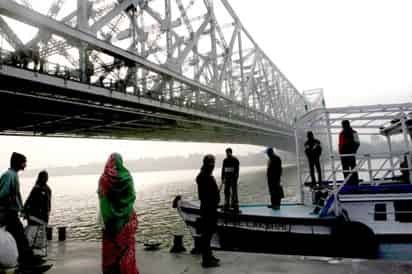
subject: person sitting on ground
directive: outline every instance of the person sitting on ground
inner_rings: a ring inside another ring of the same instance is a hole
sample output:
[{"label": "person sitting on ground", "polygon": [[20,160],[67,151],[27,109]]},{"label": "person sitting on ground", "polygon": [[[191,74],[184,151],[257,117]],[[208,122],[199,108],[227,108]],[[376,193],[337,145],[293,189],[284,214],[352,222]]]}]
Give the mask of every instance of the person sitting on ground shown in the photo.
[{"label": "person sitting on ground", "polygon": [[24,233],[24,229],[18,215],[22,211],[23,207],[20,190],[20,185],[18,176],[18,172],[25,169],[26,165],[26,157],[19,153],[13,152],[10,162],[10,167],[0,178],[0,224],[6,227],[6,230],[12,234],[17,244],[19,255],[18,261],[21,266],[36,265],[44,263],[45,261],[39,257],[34,255],[30,247],[27,239]]},{"label": "person sitting on ground", "polygon": [[48,179],[48,173],[45,171],[41,171],[38,175],[35,185],[31,191],[24,205],[23,213],[27,217],[29,226],[30,225],[48,224],[51,207],[51,195],[52,195],[50,187],[47,185]]}]

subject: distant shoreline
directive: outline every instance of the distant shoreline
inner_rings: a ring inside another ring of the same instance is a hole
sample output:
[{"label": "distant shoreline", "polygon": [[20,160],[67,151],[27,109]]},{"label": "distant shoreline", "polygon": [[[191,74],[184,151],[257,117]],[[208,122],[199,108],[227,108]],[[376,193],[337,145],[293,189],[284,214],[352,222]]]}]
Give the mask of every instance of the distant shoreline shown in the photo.
[{"label": "distant shoreline", "polygon": [[[147,158],[135,160],[126,160],[125,165],[129,170],[131,172],[158,172],[165,171],[188,170],[198,169],[201,165],[203,155],[199,154],[193,154],[186,157],[181,157]],[[50,176],[62,176],[85,175],[99,174],[103,171],[105,163],[103,162],[96,162],[78,166],[66,166],[58,167],[40,168],[24,171],[21,176],[28,177],[35,177],[42,170],[47,170]],[[250,154],[246,155],[241,155],[238,157],[241,167],[265,166],[267,163],[267,158],[261,154]],[[223,155],[216,155],[216,167],[219,168],[225,156]],[[290,159],[286,159],[283,161],[285,165],[293,161]]]},{"label": "distant shoreline", "polygon": [[[130,170],[131,173],[139,173],[137,172],[144,173],[167,172],[182,171],[189,171],[198,170],[198,168],[176,168],[178,169],[160,170]],[[84,176],[100,174],[101,172],[80,173],[66,174],[53,174],[53,173],[49,171],[50,176],[68,177],[86,175]],[[247,173],[255,171],[255,170],[264,169],[266,168],[266,165],[252,165],[248,166],[243,166],[243,170],[247,169]],[[21,177],[26,178],[35,178],[40,170],[30,170],[21,174]],[[297,166],[294,164],[286,164],[282,166],[284,169],[291,168]],[[220,173],[220,168],[216,168],[215,172],[216,172]],[[242,166],[241,168],[241,173],[242,171]],[[217,173],[214,175],[216,176]]]}]

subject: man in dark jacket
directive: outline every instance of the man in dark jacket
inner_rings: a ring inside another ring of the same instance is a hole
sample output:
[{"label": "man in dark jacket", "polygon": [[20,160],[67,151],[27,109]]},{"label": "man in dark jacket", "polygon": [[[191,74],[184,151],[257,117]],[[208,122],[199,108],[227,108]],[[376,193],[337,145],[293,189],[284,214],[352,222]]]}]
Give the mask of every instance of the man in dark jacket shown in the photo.
[{"label": "man in dark jacket", "polygon": [[30,247],[27,239],[24,233],[24,229],[18,215],[22,211],[23,207],[20,190],[20,185],[18,176],[18,172],[25,169],[26,165],[26,157],[20,153],[13,152],[10,162],[10,167],[0,178],[0,224],[5,226],[6,230],[14,237],[18,248],[19,256],[18,260],[20,265],[35,265],[44,263],[44,260],[34,255]]},{"label": "man in dark jacket", "polygon": [[[359,139],[357,132],[353,130],[348,120],[342,120],[342,130],[339,135],[339,144],[338,142],[339,150],[339,154],[352,154],[356,154],[360,144]],[[353,171],[356,167],[356,157],[353,155],[348,156],[341,156],[341,160],[344,178],[346,179],[348,176],[352,176],[348,179],[347,184],[354,185],[358,185],[359,182],[358,173]]]},{"label": "man in dark jacket", "polygon": [[225,204],[224,206],[225,210],[229,210],[232,207],[235,212],[239,212],[237,185],[239,174],[239,162],[237,158],[233,156],[232,148],[227,148],[226,153],[227,157],[224,159],[222,169],[221,178],[223,185],[224,183]]},{"label": "man in dark jacket", "polygon": [[267,178],[270,195],[271,200],[271,204],[269,207],[273,209],[280,209],[281,200],[284,196],[283,190],[281,184],[280,186],[280,181],[282,173],[282,165],[280,157],[276,155],[272,148],[268,148],[266,152],[269,158],[268,162],[267,173]]},{"label": "man in dark jacket", "polygon": [[212,173],[215,166],[215,157],[212,155],[206,155],[203,160],[203,165],[199,174],[196,179],[198,190],[198,194],[200,202],[201,227],[202,263],[202,267],[214,267],[219,266],[219,260],[213,256],[211,248],[211,240],[213,235],[216,231],[217,223],[217,210],[220,200],[219,190],[215,179]]},{"label": "man in dark jacket", "polygon": [[318,176],[318,184],[321,185],[322,181],[321,173],[320,156],[322,151],[321,144],[319,140],[315,139],[313,134],[310,130],[308,133],[307,131],[307,138],[308,138],[304,145],[306,154],[308,159],[312,184],[314,186],[316,185],[315,168],[316,168]]},{"label": "man in dark jacket", "polygon": [[410,183],[410,174],[408,160],[408,155],[406,154],[405,153],[403,161],[400,164],[401,174],[400,179],[401,177],[402,182],[406,183]]}]

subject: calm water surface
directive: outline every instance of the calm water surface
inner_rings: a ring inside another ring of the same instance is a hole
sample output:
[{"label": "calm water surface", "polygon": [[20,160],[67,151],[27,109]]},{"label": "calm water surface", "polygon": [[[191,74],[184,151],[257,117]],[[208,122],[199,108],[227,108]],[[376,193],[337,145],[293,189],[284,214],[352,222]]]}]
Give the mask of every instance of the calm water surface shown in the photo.
[{"label": "calm water surface", "polygon": [[[139,226],[136,241],[143,242],[152,239],[160,240],[164,246],[169,246],[175,233],[186,233],[185,240],[188,244],[191,240],[184,224],[178,215],[176,210],[172,208],[172,202],[176,195],[181,195],[187,199],[197,199],[197,189],[194,180],[199,170],[180,170],[179,171],[147,172],[133,173],[137,197],[135,206],[139,222]],[[50,177],[49,184],[53,192],[52,210],[50,224],[58,226],[67,226],[67,235],[70,240],[78,240],[95,241],[101,239],[101,229],[98,223],[98,215],[97,184],[100,174],[94,175],[64,176]],[[248,167],[241,169],[239,181],[239,198],[241,204],[262,203],[268,203],[269,198],[265,175],[266,167]],[[295,168],[284,168],[284,174],[282,180],[285,190],[286,200],[292,201],[296,200],[297,187]],[[22,174],[21,179],[21,185],[23,197],[25,199],[34,183],[35,178],[26,177]],[[216,169],[214,173],[216,178],[220,178],[220,170]],[[223,202],[223,191],[221,197]]]}]

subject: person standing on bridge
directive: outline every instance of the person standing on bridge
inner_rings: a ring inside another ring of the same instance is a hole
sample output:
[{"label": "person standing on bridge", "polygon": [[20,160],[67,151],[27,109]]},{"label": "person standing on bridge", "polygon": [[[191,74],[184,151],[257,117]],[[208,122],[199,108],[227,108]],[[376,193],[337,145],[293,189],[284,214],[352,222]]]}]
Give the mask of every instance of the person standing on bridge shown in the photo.
[{"label": "person standing on bridge", "polygon": [[315,168],[316,168],[318,176],[318,182],[319,186],[320,186],[322,182],[321,171],[320,158],[322,151],[322,149],[320,141],[314,138],[313,132],[309,131],[307,133],[307,138],[308,138],[304,145],[306,154],[308,159],[310,171],[310,174],[312,182],[312,186],[316,186]]},{"label": "person standing on bridge", "polygon": [[275,154],[274,150],[271,148],[267,148],[266,152],[269,158],[268,162],[267,171],[267,178],[270,196],[271,201],[271,205],[267,207],[277,210],[280,209],[281,200],[284,196],[283,189],[280,183],[281,183],[282,168],[282,164],[281,160],[279,156]]},{"label": "person standing on bridge", "polygon": [[217,228],[217,210],[220,200],[219,188],[213,175],[213,171],[215,166],[215,157],[209,154],[204,157],[202,166],[200,172],[196,178],[196,182],[198,187],[198,194],[200,202],[201,228],[201,240],[202,262],[202,267],[214,267],[219,266],[219,260],[213,256],[211,248],[211,239]]},{"label": "person standing on bridge", "polygon": [[360,145],[359,138],[357,132],[353,130],[348,120],[342,120],[342,130],[339,135],[339,144],[338,142],[339,150],[339,154],[353,154],[349,155],[341,156],[341,160],[344,178],[351,177],[347,180],[347,184],[354,185],[358,185],[359,181],[358,174],[354,169],[356,168],[356,159],[355,155]]},{"label": "person standing on bridge", "polygon": [[224,186],[224,191],[225,199],[224,210],[228,210],[232,207],[235,212],[239,212],[238,195],[237,187],[239,174],[239,160],[234,156],[231,148],[226,148],[226,158],[224,159],[221,174],[221,179]]},{"label": "person standing on bridge", "polygon": [[20,267],[38,265],[46,262],[41,258],[34,255],[30,247],[27,239],[25,235],[23,226],[19,218],[19,214],[23,209],[23,205],[20,190],[20,185],[18,176],[18,172],[25,169],[27,160],[25,156],[19,153],[13,152],[10,161],[10,167],[0,178],[0,226],[5,226],[6,230],[14,237],[18,248],[19,255],[18,259]]},{"label": "person standing on bridge", "polygon": [[100,210],[104,226],[103,230],[102,261],[102,272],[105,274],[109,273],[130,274],[138,274],[139,272],[136,264],[135,251],[135,234],[137,230],[138,223],[137,216],[134,210],[135,194],[133,179],[128,170],[124,167],[121,155],[116,152],[110,155],[99,181],[98,193]]}]

